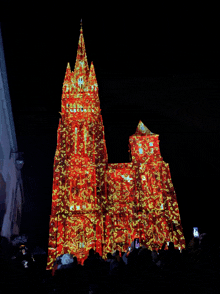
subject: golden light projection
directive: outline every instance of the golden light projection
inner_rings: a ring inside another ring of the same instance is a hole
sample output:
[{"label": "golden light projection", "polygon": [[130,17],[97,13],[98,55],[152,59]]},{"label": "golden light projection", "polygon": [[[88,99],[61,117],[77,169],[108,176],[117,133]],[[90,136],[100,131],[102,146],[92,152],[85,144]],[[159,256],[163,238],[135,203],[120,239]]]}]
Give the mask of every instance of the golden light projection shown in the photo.
[{"label": "golden light projection", "polygon": [[132,157],[132,161],[128,163],[109,164],[107,152],[96,77],[94,67],[92,62],[89,70],[82,28],[82,23],[74,72],[70,68],[70,64],[68,63],[63,85],[61,110],[57,136],[57,145],[54,162],[52,205],[49,228],[49,236],[47,270],[52,269],[54,263],[59,254],[70,253],[76,256],[81,265],[86,258],[91,247],[104,258],[114,250],[125,251],[135,238],[139,238],[141,245],[145,245],[151,250],[160,248],[164,242],[174,242],[175,248],[185,249],[185,243],[176,196],[172,182],[168,163],[164,162],[160,154],[158,135],[152,133],[140,120],[135,134],[129,138],[129,146]]}]

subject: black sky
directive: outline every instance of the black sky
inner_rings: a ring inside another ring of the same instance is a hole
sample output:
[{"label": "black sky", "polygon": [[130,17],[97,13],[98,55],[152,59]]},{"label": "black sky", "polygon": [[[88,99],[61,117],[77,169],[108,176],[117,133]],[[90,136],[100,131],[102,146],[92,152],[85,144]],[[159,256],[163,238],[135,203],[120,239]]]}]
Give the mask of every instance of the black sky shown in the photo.
[{"label": "black sky", "polygon": [[97,77],[108,152],[109,162],[127,162],[129,159],[127,149],[129,137],[135,132],[138,123],[141,119],[152,132],[159,134],[161,154],[165,161],[169,163],[174,186],[177,195],[184,232],[187,236],[194,225],[199,225],[203,231],[218,226],[218,190],[220,157],[219,156],[219,135],[220,126],[219,117],[220,103],[219,92],[218,41],[217,26],[218,20],[215,15],[215,7],[165,7],[127,8],[120,10],[110,7],[100,12],[94,7],[86,11],[79,7],[71,10],[67,6],[60,9],[48,8],[43,10],[39,7],[31,8],[29,13],[24,13],[23,6],[13,6],[12,10],[5,4],[8,17],[1,24],[9,86],[19,150],[24,152],[25,164],[23,168],[25,195],[23,231],[30,232],[45,243],[48,235],[48,226],[52,194],[53,160],[56,147],[57,131],[61,101],[62,87],[67,61],[74,70],[80,27],[80,21],[82,17],[85,45],[89,64],[93,61]]}]

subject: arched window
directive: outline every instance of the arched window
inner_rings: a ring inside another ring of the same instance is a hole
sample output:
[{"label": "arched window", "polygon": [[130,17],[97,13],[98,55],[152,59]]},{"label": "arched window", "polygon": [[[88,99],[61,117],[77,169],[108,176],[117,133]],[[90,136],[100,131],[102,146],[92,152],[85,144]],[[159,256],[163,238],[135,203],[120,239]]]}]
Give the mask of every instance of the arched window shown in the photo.
[{"label": "arched window", "polygon": [[141,148],[139,148],[139,153],[142,154],[143,154],[143,149]]},{"label": "arched window", "polygon": [[83,78],[81,76],[78,80],[78,83],[80,87],[82,86],[83,82]]}]

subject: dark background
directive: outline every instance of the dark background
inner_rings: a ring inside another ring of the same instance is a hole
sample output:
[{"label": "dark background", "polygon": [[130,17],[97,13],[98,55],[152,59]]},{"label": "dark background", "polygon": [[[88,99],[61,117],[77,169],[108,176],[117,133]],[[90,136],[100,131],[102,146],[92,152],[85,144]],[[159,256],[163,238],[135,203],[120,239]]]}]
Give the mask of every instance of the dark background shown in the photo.
[{"label": "dark background", "polygon": [[209,231],[214,234],[219,230],[219,167],[220,161],[219,152],[220,124],[219,117],[220,103],[219,92],[218,33],[217,29],[218,25],[217,8],[205,5],[197,7],[182,5],[174,7],[154,5],[117,8],[118,5],[107,7],[81,5],[81,6],[61,4],[57,7],[38,4],[26,5],[6,1],[4,5],[5,18],[1,24],[9,87],[19,151],[23,151],[25,164],[22,170],[25,198],[22,220],[22,233],[27,233],[33,242],[47,248],[48,234],[52,195],[53,163],[56,146],[58,121],[61,108],[62,83],[64,79],[67,61],[74,70],[80,27],[80,19],[82,18],[85,44],[89,66],[93,60],[97,77],[109,162],[129,162],[128,149],[129,136],[133,135],[140,119],[154,133],[159,134],[161,154],[165,162],[169,163],[172,179],[177,196],[184,233],[188,241],[191,235],[193,226],[199,226],[200,233]]}]

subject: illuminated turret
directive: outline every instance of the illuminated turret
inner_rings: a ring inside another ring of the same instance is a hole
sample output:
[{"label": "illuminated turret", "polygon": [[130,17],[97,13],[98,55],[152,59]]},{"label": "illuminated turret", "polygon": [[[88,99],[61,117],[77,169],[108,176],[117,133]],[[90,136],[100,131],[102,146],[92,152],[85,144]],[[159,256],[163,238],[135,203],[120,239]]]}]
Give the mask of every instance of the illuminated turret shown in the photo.
[{"label": "illuminated turret", "polygon": [[129,138],[130,148],[130,149],[132,156],[132,161],[135,163],[140,163],[149,162],[155,160],[155,158],[159,158],[160,156],[159,141],[158,139],[159,135],[153,133],[140,121],[137,127],[135,134]]}]

